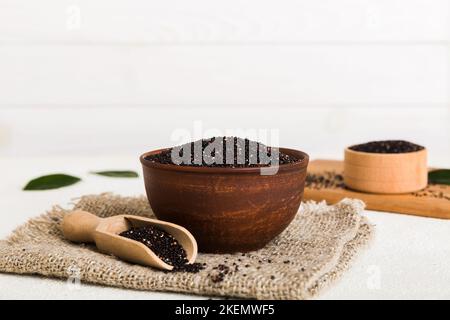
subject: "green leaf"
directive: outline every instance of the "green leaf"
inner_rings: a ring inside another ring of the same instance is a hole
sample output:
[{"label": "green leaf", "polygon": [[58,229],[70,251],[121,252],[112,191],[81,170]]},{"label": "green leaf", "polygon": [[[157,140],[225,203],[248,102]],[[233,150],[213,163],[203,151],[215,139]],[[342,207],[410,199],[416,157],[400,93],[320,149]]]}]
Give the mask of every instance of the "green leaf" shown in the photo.
[{"label": "green leaf", "polygon": [[28,182],[26,186],[22,190],[44,190],[55,189],[71,185],[81,181],[80,178],[64,174],[50,174],[52,175],[47,175],[39,177]]},{"label": "green leaf", "polygon": [[108,177],[127,178],[134,178],[139,177],[138,173],[137,173],[134,171],[99,171],[95,172],[92,172],[90,173],[104,176]]},{"label": "green leaf", "polygon": [[450,185],[450,170],[448,169],[442,169],[438,170],[429,171],[428,176],[429,183],[441,184]]}]

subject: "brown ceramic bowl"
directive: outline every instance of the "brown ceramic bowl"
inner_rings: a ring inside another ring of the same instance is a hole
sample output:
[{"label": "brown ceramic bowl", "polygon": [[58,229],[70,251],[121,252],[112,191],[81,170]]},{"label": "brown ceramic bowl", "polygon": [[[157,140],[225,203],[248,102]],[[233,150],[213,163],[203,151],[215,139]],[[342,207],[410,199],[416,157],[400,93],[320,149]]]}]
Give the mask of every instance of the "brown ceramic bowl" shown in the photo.
[{"label": "brown ceramic bowl", "polygon": [[245,252],[261,248],[283,231],[295,217],[301,202],[309,157],[305,152],[280,147],[280,151],[302,160],[295,163],[280,165],[277,173],[273,175],[261,175],[260,168],[223,168],[179,166],[154,162],[144,159],[150,155],[161,153],[164,149],[145,153],[140,158],[143,168],[146,192],[151,207],[158,219],[175,223],[186,227],[196,238],[200,251],[218,253]]}]

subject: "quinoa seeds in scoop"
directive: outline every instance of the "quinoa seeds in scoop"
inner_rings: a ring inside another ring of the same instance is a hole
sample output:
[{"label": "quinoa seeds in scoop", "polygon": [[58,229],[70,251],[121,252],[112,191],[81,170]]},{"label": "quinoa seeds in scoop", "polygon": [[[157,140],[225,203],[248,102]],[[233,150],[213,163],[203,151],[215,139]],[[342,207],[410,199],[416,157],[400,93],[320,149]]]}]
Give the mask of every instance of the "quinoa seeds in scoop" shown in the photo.
[{"label": "quinoa seeds in scoop", "polygon": [[196,273],[204,268],[200,263],[189,264],[185,250],[172,235],[165,231],[153,226],[144,226],[146,227],[132,228],[119,234],[119,235],[142,243],[152,250],[162,261],[174,267],[172,271],[182,271]]}]

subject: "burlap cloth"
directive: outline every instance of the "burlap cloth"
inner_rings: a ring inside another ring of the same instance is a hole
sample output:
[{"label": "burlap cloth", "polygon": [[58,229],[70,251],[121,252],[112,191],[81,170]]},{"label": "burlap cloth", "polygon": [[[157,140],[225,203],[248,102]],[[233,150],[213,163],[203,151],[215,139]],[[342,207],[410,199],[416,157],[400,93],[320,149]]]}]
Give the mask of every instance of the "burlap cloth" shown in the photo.
[{"label": "burlap cloth", "polygon": [[[207,254],[199,254],[197,262],[206,263],[206,268],[198,273],[163,272],[152,268],[126,263],[112,256],[101,254],[91,245],[78,245],[65,241],[60,230],[60,223],[67,210],[57,207],[17,228],[6,240],[0,241],[0,271],[21,274],[36,274],[49,277],[68,278],[76,271],[82,282],[144,290],[180,292],[205,295],[263,299],[303,299],[312,297],[339,277],[348,267],[352,259],[370,239],[372,229],[368,222],[360,214],[364,207],[362,201],[346,199],[335,205],[329,206],[324,203],[305,202],[292,223],[284,232],[263,249],[243,255],[242,253],[221,255]],[[142,215],[152,217],[153,215],[145,197],[122,197],[109,194],[82,196],[74,207],[89,211],[103,217],[119,214]],[[221,282],[213,282],[220,264],[226,265],[231,270]]]}]

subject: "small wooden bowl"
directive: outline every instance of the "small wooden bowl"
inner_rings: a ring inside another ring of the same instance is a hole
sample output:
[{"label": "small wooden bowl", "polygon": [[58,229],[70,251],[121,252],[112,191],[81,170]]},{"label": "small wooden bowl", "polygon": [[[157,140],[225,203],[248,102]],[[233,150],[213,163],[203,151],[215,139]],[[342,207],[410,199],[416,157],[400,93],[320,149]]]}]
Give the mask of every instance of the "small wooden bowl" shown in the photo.
[{"label": "small wooden bowl", "polygon": [[180,166],[153,162],[146,159],[147,156],[159,153],[165,150],[157,150],[143,154],[140,159],[143,166],[144,180],[148,200],[157,218],[179,224],[189,230],[197,241],[200,252],[225,253],[252,251],[263,247],[285,229],[295,217],[302,199],[309,156],[301,151],[279,148],[281,152],[302,160],[294,163],[280,165],[277,173],[273,175],[261,175],[261,169],[256,167],[245,168],[201,167]]},{"label": "small wooden bowl", "polygon": [[413,152],[392,154],[372,153],[355,151],[348,148],[345,150],[344,171],[344,182],[347,187],[355,190],[372,193],[389,194],[407,193],[417,191],[426,187],[428,182],[427,157],[427,150],[425,149]]}]

